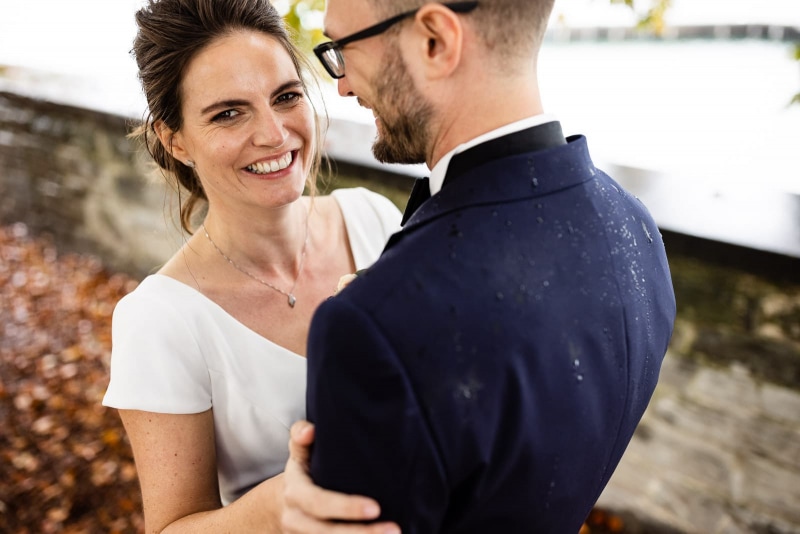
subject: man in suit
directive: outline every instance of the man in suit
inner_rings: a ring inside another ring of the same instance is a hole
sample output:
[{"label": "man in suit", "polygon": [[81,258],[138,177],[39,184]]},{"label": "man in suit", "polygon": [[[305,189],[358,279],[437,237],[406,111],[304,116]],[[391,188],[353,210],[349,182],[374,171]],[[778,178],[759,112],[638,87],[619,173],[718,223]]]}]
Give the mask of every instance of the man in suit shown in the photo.
[{"label": "man in suit", "polygon": [[[327,0],[325,31],[333,40],[315,51],[345,96],[355,96],[375,113],[378,133],[373,152],[381,161],[429,164],[431,177],[416,184],[402,230],[391,238],[379,262],[316,311],[309,336],[307,412],[315,433],[309,471],[315,484],[333,491],[369,496],[380,504],[380,524],[353,526],[353,533],[399,525],[404,533],[576,533],[611,476],[652,396],[672,331],[675,303],[664,247],[658,228],[644,206],[592,163],[584,136],[565,138],[556,119],[544,113],[538,90],[536,59],[553,0],[481,0],[474,2],[430,3],[419,0]],[[373,518],[354,506],[373,502],[324,493],[302,478],[310,432],[298,427],[287,472],[288,532],[347,526],[324,520]]]}]

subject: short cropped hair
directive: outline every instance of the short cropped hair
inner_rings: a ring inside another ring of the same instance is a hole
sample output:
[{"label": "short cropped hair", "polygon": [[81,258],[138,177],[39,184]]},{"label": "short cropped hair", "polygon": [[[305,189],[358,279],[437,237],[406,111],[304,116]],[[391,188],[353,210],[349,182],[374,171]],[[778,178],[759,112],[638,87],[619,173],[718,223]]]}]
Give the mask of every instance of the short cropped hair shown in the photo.
[{"label": "short cropped hair", "polygon": [[[525,59],[534,57],[541,43],[555,0],[479,0],[479,6],[467,15],[490,54],[496,55],[499,60]],[[405,11],[416,9],[430,2],[425,0],[369,0],[373,6],[378,17],[384,19]]]}]

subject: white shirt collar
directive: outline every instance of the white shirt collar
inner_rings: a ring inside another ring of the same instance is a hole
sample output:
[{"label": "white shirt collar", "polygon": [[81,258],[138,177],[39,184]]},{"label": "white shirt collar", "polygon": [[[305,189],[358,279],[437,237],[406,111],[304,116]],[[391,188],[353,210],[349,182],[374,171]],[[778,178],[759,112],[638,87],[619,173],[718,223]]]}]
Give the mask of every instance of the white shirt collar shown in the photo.
[{"label": "white shirt collar", "polygon": [[431,170],[429,184],[431,195],[438,193],[442,187],[451,158],[455,155],[472,147],[493,139],[512,133],[557,120],[554,115],[548,114],[540,114],[535,116],[524,119],[508,124],[479,136],[457,146],[442,157]]}]

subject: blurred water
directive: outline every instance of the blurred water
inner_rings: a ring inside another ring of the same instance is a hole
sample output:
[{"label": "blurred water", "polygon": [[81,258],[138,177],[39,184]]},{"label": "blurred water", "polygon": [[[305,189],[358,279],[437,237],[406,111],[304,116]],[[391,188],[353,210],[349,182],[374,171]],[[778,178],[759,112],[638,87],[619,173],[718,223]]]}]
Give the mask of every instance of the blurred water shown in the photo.
[{"label": "blurred water", "polygon": [[660,171],[693,180],[734,185],[774,187],[800,194],[800,105],[787,107],[792,95],[800,91],[800,65],[789,58],[789,44],[754,40],[734,41],[696,41],[546,44],[541,59],[541,84],[546,109],[561,117],[566,132],[587,134],[593,151],[600,159],[632,167]]}]

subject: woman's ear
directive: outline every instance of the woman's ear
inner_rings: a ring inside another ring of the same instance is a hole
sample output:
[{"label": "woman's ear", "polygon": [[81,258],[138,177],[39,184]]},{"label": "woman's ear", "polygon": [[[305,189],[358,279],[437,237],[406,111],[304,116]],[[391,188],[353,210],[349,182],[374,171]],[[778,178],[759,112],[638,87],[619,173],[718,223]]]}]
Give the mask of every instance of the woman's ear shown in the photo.
[{"label": "woman's ear", "polygon": [[165,124],[163,120],[157,120],[153,125],[154,130],[160,142],[166,151],[174,158],[182,162],[188,166],[187,162],[191,160],[182,142],[181,136],[179,132],[174,132]]}]

